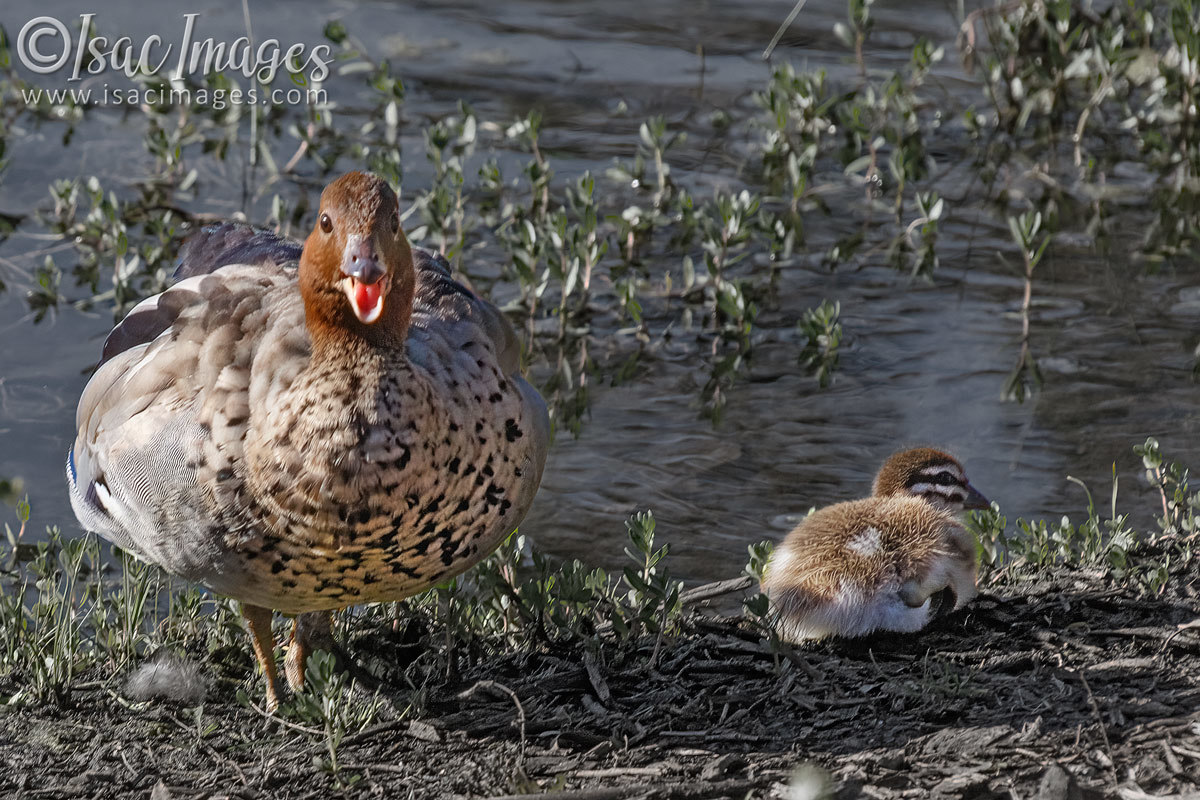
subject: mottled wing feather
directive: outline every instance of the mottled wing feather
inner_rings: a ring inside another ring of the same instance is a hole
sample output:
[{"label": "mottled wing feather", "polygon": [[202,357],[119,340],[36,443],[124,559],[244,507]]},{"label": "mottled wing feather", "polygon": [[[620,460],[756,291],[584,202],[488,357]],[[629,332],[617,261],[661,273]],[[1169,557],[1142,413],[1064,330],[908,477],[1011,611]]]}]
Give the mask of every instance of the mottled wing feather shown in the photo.
[{"label": "mottled wing feather", "polygon": [[197,275],[144,302],[120,325],[128,326],[123,348],[113,347],[84,390],[77,411],[77,440],[68,460],[68,481],[73,508],[82,523],[120,546],[187,578],[207,574],[222,557],[214,537],[194,535],[207,519],[197,463],[201,460],[211,472],[241,458],[240,448],[246,422],[249,363],[272,305],[277,319],[292,314],[291,324],[277,327],[302,330],[303,311],[292,274],[274,267],[230,265],[215,275]]},{"label": "mottled wing feather", "polygon": [[[440,255],[418,248],[412,248],[417,277],[413,315],[443,322],[462,320],[474,323],[491,341],[501,368],[506,375],[518,374],[520,359],[520,344],[510,323],[495,306],[481,299],[452,278],[450,266]],[[423,322],[425,328],[437,323]]]},{"label": "mottled wing feather", "polygon": [[528,462],[524,468],[529,479],[521,483],[521,495],[515,499],[510,519],[520,521],[527,512],[537,492],[548,453],[551,434],[548,411],[543,398],[520,374],[520,344],[510,324],[499,309],[452,279],[449,264],[438,255],[414,247],[414,261],[417,277],[412,326],[407,344],[410,361],[430,368],[441,352],[453,353],[454,357],[467,359],[484,356],[483,350],[490,350],[502,371],[521,393],[521,414],[517,424],[528,436]]},{"label": "mottled wing feather", "polygon": [[203,227],[185,242],[180,252],[174,277],[178,280],[209,273],[231,264],[295,267],[298,262],[302,249],[302,243],[269,230],[239,222],[225,221]]},{"label": "mottled wing feather", "polygon": [[201,301],[201,297],[185,285],[177,285],[168,291],[148,298],[137,305],[110,333],[104,343],[100,365],[104,364],[119,354],[139,345],[149,343],[171,326],[180,313],[188,306]]},{"label": "mottled wing feather", "polygon": [[104,344],[100,365],[132,347],[150,342],[172,325],[185,307],[203,301],[193,290],[197,279],[229,265],[258,265],[267,267],[294,268],[298,262],[302,247],[301,243],[265,229],[238,222],[222,222],[203,227],[189,238],[181,248],[174,276],[177,282],[170,290],[142,301],[111,331]]}]

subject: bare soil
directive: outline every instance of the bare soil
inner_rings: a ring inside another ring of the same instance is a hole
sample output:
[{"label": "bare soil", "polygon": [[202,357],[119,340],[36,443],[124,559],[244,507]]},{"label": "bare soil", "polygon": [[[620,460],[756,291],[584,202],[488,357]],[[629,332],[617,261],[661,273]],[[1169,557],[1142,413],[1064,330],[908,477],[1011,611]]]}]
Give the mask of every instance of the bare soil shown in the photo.
[{"label": "bare soil", "polygon": [[[833,798],[1013,798],[1043,800],[1200,798],[1200,628],[1181,627],[1200,617],[1200,601],[1177,579],[1169,596],[1144,600],[1096,575],[1066,570],[998,589],[921,633],[774,650],[740,618],[701,608],[690,610],[683,634],[659,641],[650,636],[636,647],[545,647],[478,660],[457,675],[436,675],[420,687],[384,681],[381,691],[388,701],[376,725],[342,739],[334,774],[323,737],[299,730],[237,702],[239,684],[253,698],[262,693],[247,655],[231,655],[233,679],[215,682],[197,723],[197,710],[167,703],[131,703],[121,697],[119,680],[96,680],[76,688],[64,704],[0,712],[0,796],[20,798],[210,798],[435,797],[494,798],[542,792],[544,797],[589,800],[786,797],[794,769],[808,762],[822,769]],[[400,665],[415,658],[411,631],[356,630],[350,648],[378,675],[378,664]]]}]

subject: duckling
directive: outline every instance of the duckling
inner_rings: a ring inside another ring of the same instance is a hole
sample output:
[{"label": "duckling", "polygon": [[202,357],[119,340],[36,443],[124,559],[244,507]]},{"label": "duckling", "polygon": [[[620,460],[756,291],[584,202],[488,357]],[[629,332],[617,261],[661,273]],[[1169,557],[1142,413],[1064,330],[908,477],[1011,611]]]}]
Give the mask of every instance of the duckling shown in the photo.
[{"label": "duckling", "polygon": [[303,244],[237,223],[221,223],[199,232],[182,250],[176,285],[136,306],[108,337],[100,364],[82,393],[77,412],[77,438],[66,462],[71,503],[81,524],[148,562],[241,602],[272,710],[279,702],[271,627],[273,609],[297,616],[285,666],[292,687],[302,688],[307,653],[330,644],[331,612],[351,605],[403,599],[461,573],[488,555],[523,519],[540,484],[550,436],[546,404],[519,372],[519,343],[501,312],[452,279],[444,259],[410,246],[401,227],[396,193],[376,175],[352,171],[326,186],[314,226]]},{"label": "duckling", "polygon": [[761,587],[771,600],[772,612],[781,635],[792,642],[829,636],[858,637],[879,630],[910,632],[922,629],[931,619],[961,607],[976,595],[976,543],[958,518],[967,509],[988,508],[988,500],[968,482],[961,464],[948,453],[930,448],[917,448],[894,453],[875,476],[872,497],[832,505],[815,512],[791,531],[771,557]]}]

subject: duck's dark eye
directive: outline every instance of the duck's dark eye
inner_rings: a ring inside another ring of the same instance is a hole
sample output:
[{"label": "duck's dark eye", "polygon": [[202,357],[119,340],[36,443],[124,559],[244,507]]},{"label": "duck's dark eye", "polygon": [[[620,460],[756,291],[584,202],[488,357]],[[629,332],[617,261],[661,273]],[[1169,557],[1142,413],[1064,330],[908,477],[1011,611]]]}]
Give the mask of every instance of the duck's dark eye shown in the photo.
[{"label": "duck's dark eye", "polygon": [[953,485],[958,482],[956,477],[950,471],[941,471],[935,477],[935,483],[942,485]]},{"label": "duck's dark eye", "polygon": [[319,223],[322,231],[327,234],[331,232],[333,227],[332,222],[328,214],[322,214]]}]

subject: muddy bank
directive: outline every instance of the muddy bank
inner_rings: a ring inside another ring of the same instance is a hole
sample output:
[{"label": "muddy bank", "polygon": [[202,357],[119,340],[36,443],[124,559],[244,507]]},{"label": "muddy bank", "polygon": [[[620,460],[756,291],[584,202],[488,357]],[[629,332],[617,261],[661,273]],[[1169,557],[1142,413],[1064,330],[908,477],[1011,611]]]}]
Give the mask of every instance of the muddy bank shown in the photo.
[{"label": "muddy bank", "polygon": [[1140,599],[1096,574],[1065,570],[1033,580],[992,587],[967,609],[920,634],[774,650],[742,618],[698,607],[690,611],[681,636],[642,639],[635,647],[545,645],[502,654],[464,653],[447,661],[460,669],[413,670],[425,646],[411,626],[357,626],[350,647],[381,680],[378,712],[365,730],[341,733],[332,752],[329,733],[292,719],[269,719],[237,696],[240,689],[254,701],[260,693],[247,652],[214,653],[203,666],[212,675],[206,703],[198,709],[165,702],[133,703],[123,698],[123,678],[101,678],[78,685],[65,701],[0,714],[0,795],[23,798],[146,796],[158,798],[493,797],[540,792],[560,798],[759,798],[784,796],[795,769],[806,762],[822,768],[829,797],[1090,798],[1194,797],[1200,784],[1200,631],[1183,626],[1200,616],[1200,604],[1187,584],[1160,599]]}]

